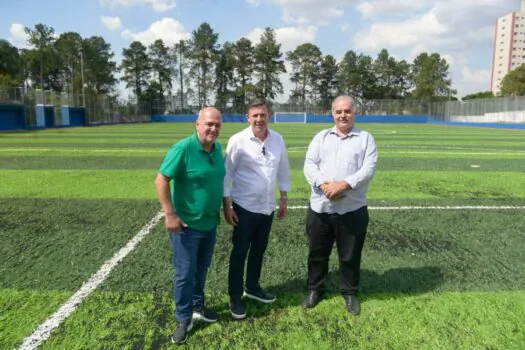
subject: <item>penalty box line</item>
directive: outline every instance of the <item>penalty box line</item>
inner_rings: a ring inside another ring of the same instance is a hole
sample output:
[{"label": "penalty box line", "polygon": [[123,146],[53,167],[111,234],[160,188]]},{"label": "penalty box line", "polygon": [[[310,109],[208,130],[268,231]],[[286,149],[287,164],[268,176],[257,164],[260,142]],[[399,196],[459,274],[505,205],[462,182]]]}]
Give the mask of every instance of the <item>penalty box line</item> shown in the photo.
[{"label": "penalty box line", "polygon": [[131,252],[135,249],[138,245],[153,229],[164,216],[163,212],[159,212],[124,246],[100,267],[100,268],[88,281],[84,282],[80,289],[64,304],[52,315],[45,321],[28,337],[24,339],[20,349],[27,350],[32,349],[36,349],[46,340],[51,336],[51,332],[61,324],[65,319],[69,317],[82,302],[101,284],[105,281],[113,269]]}]

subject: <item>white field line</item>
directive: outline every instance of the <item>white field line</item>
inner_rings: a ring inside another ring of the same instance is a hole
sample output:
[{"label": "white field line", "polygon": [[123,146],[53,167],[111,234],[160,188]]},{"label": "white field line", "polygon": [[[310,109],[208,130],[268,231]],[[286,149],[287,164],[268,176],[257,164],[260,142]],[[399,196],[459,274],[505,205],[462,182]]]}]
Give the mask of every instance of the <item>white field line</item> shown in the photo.
[{"label": "white field line", "polygon": [[104,282],[111,272],[128,254],[134,250],[137,246],[152,230],[158,223],[163,216],[163,212],[159,212],[123,247],[110,259],[106,261],[96,273],[92,275],[88,281],[84,282],[80,289],[64,304],[51,316],[38,327],[29,337],[25,338],[20,348],[24,350],[35,349],[50,337],[52,330],[59,326],[66,318],[70,316],[73,312],[83,301],[87,297],[103,282]]},{"label": "white field line", "polygon": [[[525,206],[369,206],[368,209],[371,210],[428,210],[525,210]],[[288,209],[291,210],[308,209],[308,206],[289,206]]]}]

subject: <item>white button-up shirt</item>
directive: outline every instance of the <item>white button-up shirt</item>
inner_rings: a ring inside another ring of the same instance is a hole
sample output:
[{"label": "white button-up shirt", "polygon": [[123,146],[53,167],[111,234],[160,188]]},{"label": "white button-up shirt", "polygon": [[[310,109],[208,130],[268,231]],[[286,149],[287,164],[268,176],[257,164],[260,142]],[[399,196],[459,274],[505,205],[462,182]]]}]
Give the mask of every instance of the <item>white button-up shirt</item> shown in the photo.
[{"label": "white button-up shirt", "polygon": [[224,178],[224,197],[231,197],[232,201],[251,212],[269,215],[276,209],[275,190],[277,180],[280,191],[289,192],[291,188],[290,167],[285,143],[283,137],[275,131],[268,129],[268,135],[264,142],[255,137],[252,130],[248,128],[232,136],[228,141],[225,159],[226,174]]},{"label": "white button-up shirt", "polygon": [[[336,133],[335,127],[321,131],[312,140],[308,148],[304,166],[304,174],[308,182],[313,187],[310,199],[310,206],[316,213],[333,213],[342,214],[356,210],[368,204],[366,196],[369,184],[375,173],[377,158],[377,147],[371,134],[354,126],[349,134],[343,138]],[[327,198],[319,187],[326,181],[343,181],[344,179],[352,188],[344,192],[344,197],[338,200],[333,201]]]}]

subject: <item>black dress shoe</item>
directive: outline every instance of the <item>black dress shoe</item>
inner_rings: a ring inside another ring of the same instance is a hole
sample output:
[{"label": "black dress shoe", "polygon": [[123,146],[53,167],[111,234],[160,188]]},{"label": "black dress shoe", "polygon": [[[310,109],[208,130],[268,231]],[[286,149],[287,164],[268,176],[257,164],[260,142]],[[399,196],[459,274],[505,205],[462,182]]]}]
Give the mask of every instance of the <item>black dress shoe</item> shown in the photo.
[{"label": "black dress shoe", "polygon": [[361,310],[360,307],[360,303],[356,296],[357,295],[344,295],[345,302],[348,312],[354,315],[359,315]]},{"label": "black dress shoe", "polygon": [[302,304],[303,308],[312,308],[316,306],[319,302],[321,298],[321,292],[313,290],[310,290],[306,298],[304,299]]}]

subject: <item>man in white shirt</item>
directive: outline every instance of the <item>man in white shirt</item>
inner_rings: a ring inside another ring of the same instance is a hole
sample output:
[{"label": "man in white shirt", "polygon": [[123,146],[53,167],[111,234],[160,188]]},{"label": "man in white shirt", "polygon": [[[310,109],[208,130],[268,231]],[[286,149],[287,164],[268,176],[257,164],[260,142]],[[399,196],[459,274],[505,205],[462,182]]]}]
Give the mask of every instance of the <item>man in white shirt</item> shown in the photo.
[{"label": "man in white shirt", "polygon": [[359,289],[361,253],[365,239],[369,220],[366,195],[369,184],[375,173],[377,158],[377,149],[373,136],[369,133],[355,127],[355,116],[354,101],[348,96],[339,96],[332,102],[332,110],[335,126],[320,132],[314,137],[308,148],[304,166],[304,175],[312,188],[306,226],[309,240],[308,271],[308,285],[309,293],[303,302],[303,307],[311,308],[316,306],[324,292],[324,281],[328,272],[330,254],[335,240],[339,257],[340,291],[345,300],[347,311],[357,316],[360,312],[360,305],[356,296]]},{"label": "man in white shirt", "polygon": [[[287,215],[287,192],[291,190],[290,167],[285,142],[280,134],[268,128],[270,114],[268,104],[262,100],[256,100],[249,104],[247,118],[250,126],[229,138],[225,159],[226,175],[224,179],[224,193],[223,208],[226,221],[234,226],[232,240],[233,246],[230,257],[228,282],[230,299],[230,310],[234,319],[242,319],[246,317],[246,310],[242,302],[242,295],[265,303],[272,303],[277,299],[259,285],[264,253],[267,246],[276,204],[275,193],[276,181],[279,185],[280,195],[279,207],[277,215],[280,220]],[[245,263],[247,255],[246,287],[243,294],[243,279]]]}]

